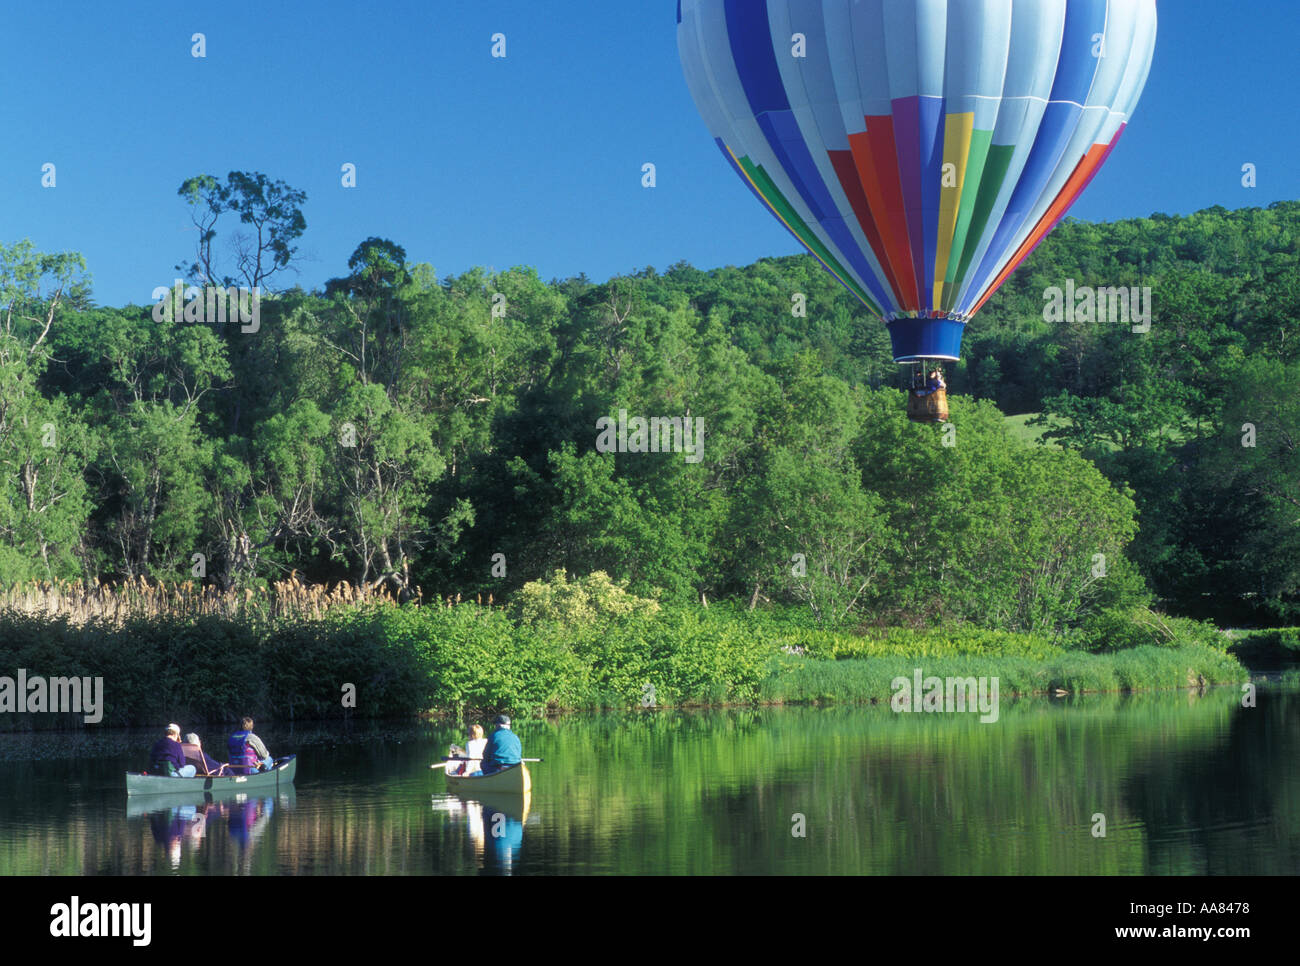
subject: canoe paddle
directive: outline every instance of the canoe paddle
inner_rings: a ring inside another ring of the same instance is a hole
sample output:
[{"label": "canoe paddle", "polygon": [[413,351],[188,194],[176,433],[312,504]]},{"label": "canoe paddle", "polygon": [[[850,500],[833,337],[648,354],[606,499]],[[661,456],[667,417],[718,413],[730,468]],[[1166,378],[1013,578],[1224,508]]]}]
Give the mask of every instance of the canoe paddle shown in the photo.
[{"label": "canoe paddle", "polygon": [[[482,760],[480,759],[473,759],[465,757],[451,757],[444,761],[431,764],[430,769],[444,768],[451,763],[457,761],[461,761]],[[543,758],[523,758],[520,762],[544,762]]]}]

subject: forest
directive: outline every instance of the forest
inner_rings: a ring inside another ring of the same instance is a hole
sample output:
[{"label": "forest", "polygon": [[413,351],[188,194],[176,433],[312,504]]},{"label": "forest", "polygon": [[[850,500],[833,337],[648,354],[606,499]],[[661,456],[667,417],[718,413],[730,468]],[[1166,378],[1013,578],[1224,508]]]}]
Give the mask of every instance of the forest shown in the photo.
[{"label": "forest", "polygon": [[[362,239],[338,276],[315,291],[291,285],[306,224],[306,195],[261,174],[187,180],[179,193],[200,229],[198,247],[176,271],[188,292],[163,273],[152,304],[99,306],[82,256],[40,252],[27,240],[0,246],[0,581],[166,582],[244,593],[287,579],[383,588],[398,598],[508,600],[525,584],[555,575],[605,573],[630,593],[671,605],[791,608],[822,628],[973,627],[1067,639],[1111,639],[1155,615],[1209,619],[1223,627],[1293,624],[1300,605],[1300,404],[1290,389],[1300,372],[1300,203],[1060,226],[968,326],[962,362],[948,369],[953,418],[948,428],[909,424],[885,328],[806,255],[704,271],[683,263],[596,282],[583,276],[545,281],[528,267],[440,276],[432,265],[409,262],[400,239]],[[1066,286],[1150,289],[1150,327],[1121,324],[1082,310],[1053,317],[1046,292]],[[636,420],[700,427],[699,453],[638,441]],[[600,429],[621,417],[631,428],[624,446],[598,446]],[[232,292],[258,290],[253,317]]]}]

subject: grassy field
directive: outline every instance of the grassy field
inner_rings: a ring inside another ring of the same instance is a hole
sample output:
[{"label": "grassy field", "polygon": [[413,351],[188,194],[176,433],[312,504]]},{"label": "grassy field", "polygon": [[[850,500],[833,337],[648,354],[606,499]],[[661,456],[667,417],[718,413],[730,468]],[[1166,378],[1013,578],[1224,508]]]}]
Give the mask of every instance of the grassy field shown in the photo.
[{"label": "grassy field", "polygon": [[[1007,426],[1016,438],[1029,443],[1038,443],[1042,441],[1043,434],[1050,427],[1044,426],[1029,426],[1029,422],[1042,414],[1036,413],[1029,413],[1004,417]],[[1166,428],[1165,435],[1177,445],[1186,442],[1195,435],[1189,430],[1185,431],[1176,427]],[[1056,425],[1068,425],[1069,421],[1058,417]],[[1045,444],[1054,448],[1060,448],[1058,443],[1052,441]],[[1112,444],[1106,447],[1112,451],[1117,451],[1118,447]]]},{"label": "grassy field", "polygon": [[[1005,417],[1006,424],[1016,438],[1029,443],[1040,443],[1047,426],[1028,426],[1029,421],[1041,414],[1030,413]],[[1055,441],[1045,444],[1054,448],[1061,448]]]}]

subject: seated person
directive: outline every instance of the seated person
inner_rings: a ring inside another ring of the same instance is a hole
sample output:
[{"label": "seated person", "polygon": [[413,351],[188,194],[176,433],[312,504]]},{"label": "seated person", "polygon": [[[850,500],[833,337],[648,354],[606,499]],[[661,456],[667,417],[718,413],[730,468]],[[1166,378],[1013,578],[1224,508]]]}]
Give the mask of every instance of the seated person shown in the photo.
[{"label": "seated person", "polygon": [[470,738],[467,742],[467,746],[463,749],[456,745],[451,746],[450,753],[452,757],[461,757],[471,759],[467,761],[453,762],[447,766],[447,774],[466,776],[480,769],[484,749],[487,743],[482,726],[475,723],[470,730]]},{"label": "seated person", "polygon": [[185,778],[193,778],[197,772],[195,766],[186,763],[180,737],[180,725],[173,723],[168,726],[166,736],[158,740],[151,748],[150,757],[149,773],[154,775]]},{"label": "seated person", "polygon": [[522,749],[520,739],[512,732],[510,718],[505,715],[499,715],[493,720],[497,727],[491,735],[483,752],[483,758],[481,771],[482,775],[490,775],[507,767],[519,764],[522,760]]},{"label": "seated person", "polygon": [[182,747],[186,763],[194,765],[196,769],[196,774],[209,775],[222,775],[227,766],[223,763],[218,762],[202,750],[200,739],[195,733],[186,734]]},{"label": "seated person", "polygon": [[913,394],[918,397],[924,397],[932,394],[941,389],[946,389],[946,383],[937,367],[930,370],[926,379],[921,379],[919,372],[913,382]]},{"label": "seated person", "polygon": [[242,775],[253,774],[259,770],[270,770],[274,765],[268,750],[260,738],[253,733],[254,722],[249,716],[242,719],[242,730],[231,735],[228,741],[228,750],[230,770],[233,774]]}]

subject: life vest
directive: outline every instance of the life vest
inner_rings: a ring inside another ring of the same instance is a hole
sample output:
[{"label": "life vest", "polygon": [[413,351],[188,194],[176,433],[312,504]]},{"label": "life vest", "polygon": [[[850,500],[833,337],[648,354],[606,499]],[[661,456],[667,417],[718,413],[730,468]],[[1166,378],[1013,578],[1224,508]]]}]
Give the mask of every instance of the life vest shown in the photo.
[{"label": "life vest", "polygon": [[251,774],[257,771],[260,760],[255,751],[247,739],[251,732],[243,731],[231,735],[228,741],[228,750],[229,762],[237,774]]}]

